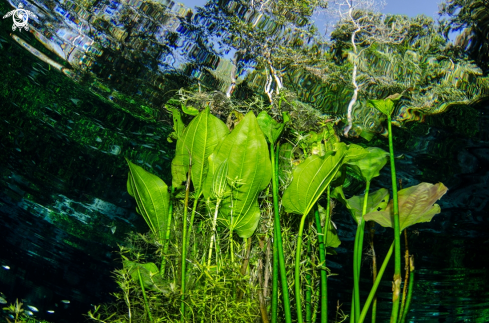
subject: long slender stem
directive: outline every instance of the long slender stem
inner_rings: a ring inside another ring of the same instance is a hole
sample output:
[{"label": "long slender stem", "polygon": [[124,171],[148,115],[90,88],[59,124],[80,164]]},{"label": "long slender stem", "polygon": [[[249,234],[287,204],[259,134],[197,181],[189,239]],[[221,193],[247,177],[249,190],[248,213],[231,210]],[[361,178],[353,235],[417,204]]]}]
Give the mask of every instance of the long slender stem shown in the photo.
[{"label": "long slender stem", "polygon": [[184,212],[182,222],[183,222],[182,241],[183,246],[182,247],[181,270],[181,322],[185,322],[185,292],[186,270],[186,252],[187,248],[186,244],[187,224],[188,206],[190,185],[191,177],[191,163],[190,163],[188,172],[188,176],[186,186],[186,191],[184,205]]},{"label": "long slender stem", "polygon": [[160,274],[164,276],[166,266],[166,262],[169,244],[170,235],[171,231],[171,225],[173,210],[173,196],[174,188],[172,185],[171,190],[170,199],[169,204],[168,219],[167,223],[165,239],[163,250],[163,254],[162,261],[160,269]]},{"label": "long slender stem", "polygon": [[[402,300],[400,309],[401,316],[404,310],[407,293],[407,289],[410,275],[409,266],[410,259],[409,254],[408,242],[407,235],[407,229],[406,229],[402,231],[404,232],[405,247],[405,256],[404,254],[405,262],[405,276],[403,289],[402,296]],[[401,322],[402,317],[400,316],[398,322]]]},{"label": "long slender stem", "polygon": [[366,213],[367,209],[368,197],[370,185],[370,181],[366,181],[366,186],[363,206],[362,213],[357,229],[355,241],[354,258],[354,293],[355,297],[354,299],[355,321],[358,320],[360,313],[360,286],[359,288],[360,277],[361,263],[363,247],[364,230],[365,222],[363,217]]},{"label": "long slender stem", "polygon": [[297,312],[297,323],[303,323],[302,306],[301,296],[300,273],[300,259],[302,243],[303,232],[305,220],[307,216],[307,213],[302,216],[300,223],[299,230],[297,241],[296,249],[295,266],[295,276],[294,274],[295,282],[295,293]]},{"label": "long slender stem", "polygon": [[274,226],[273,245],[272,280],[272,313],[271,319],[272,323],[277,323],[278,301],[278,276],[279,272],[278,255],[278,235],[276,222],[278,217],[278,195],[276,191],[275,174],[275,168],[279,168],[278,167],[275,162],[275,153],[274,148],[272,143],[270,146],[270,154],[272,170],[272,190],[274,206]]},{"label": "long slender stem", "polygon": [[144,300],[145,306],[146,311],[150,322],[154,322],[153,321],[150,311],[144,286],[143,284],[141,275],[139,265],[138,267],[138,275],[141,288]]},{"label": "long slender stem", "polygon": [[[275,159],[271,153],[272,166],[273,164],[272,173],[272,187],[274,206],[274,243],[277,242],[278,258],[282,290],[283,306],[285,317],[285,322],[290,323],[292,322],[287,278],[286,273],[285,260],[283,248],[282,243],[282,237],[280,224],[279,209],[279,192],[278,163],[279,149],[280,145],[277,143],[275,151]],[[271,148],[272,152],[273,152],[273,147]]]},{"label": "long slender stem", "polygon": [[216,205],[215,212],[212,224],[212,234],[209,248],[208,259],[208,267],[210,267],[211,263],[212,252],[213,244],[215,239],[216,231],[217,219],[219,206],[221,201],[222,200],[218,199]]},{"label": "long slender stem", "polygon": [[197,206],[198,204],[198,202],[202,194],[203,193],[198,193],[200,194],[197,194],[194,200],[192,210],[189,226],[187,236],[187,240],[186,242],[187,248],[190,244],[190,239],[191,233],[193,229],[193,224]]},{"label": "long slender stem", "polygon": [[330,203],[329,198],[330,192],[330,188],[328,185],[327,192],[327,199],[328,199],[326,211],[326,229],[324,234],[323,234],[321,225],[321,221],[318,208],[316,206],[315,210],[316,228],[318,236],[319,250],[321,266],[320,276],[321,290],[321,323],[327,323],[327,280],[326,261],[325,242],[327,242],[327,236],[329,228],[329,221],[330,223],[329,213]]},{"label": "long slender stem", "polygon": [[409,285],[407,298],[406,303],[404,310],[402,314],[401,323],[404,323],[406,319],[409,312],[410,305],[411,301],[414,284],[414,278],[415,270],[414,261],[414,257],[412,254],[410,257],[410,268]]},{"label": "long slender stem", "polygon": [[312,306],[311,302],[312,294],[312,276],[310,272],[311,268],[311,259],[310,255],[311,251],[310,239],[312,223],[310,223],[309,228],[309,235],[307,243],[307,259],[306,266],[308,267],[306,270],[306,323],[311,323],[312,317]]},{"label": "long slender stem", "polygon": [[393,242],[385,258],[379,271],[378,275],[368,296],[363,308],[362,309],[360,316],[358,320],[358,323],[362,323],[365,319],[370,306],[375,295],[383,275],[390,259],[392,255],[394,248],[395,242]]},{"label": "long slender stem", "polygon": [[[372,256],[372,268],[373,282],[375,282],[377,275],[377,262],[376,255],[374,247],[375,224],[376,223],[371,221],[370,224],[370,244]],[[377,296],[375,295],[373,300],[372,309],[372,316],[371,323],[376,323],[377,300]]]},{"label": "long slender stem", "polygon": [[393,213],[394,224],[395,262],[393,282],[393,302],[390,323],[396,323],[398,318],[400,301],[401,273],[401,257],[400,234],[399,211],[397,191],[397,183],[395,167],[393,144],[393,137],[390,113],[387,116],[389,143],[390,163],[391,169],[391,174],[393,198]]}]

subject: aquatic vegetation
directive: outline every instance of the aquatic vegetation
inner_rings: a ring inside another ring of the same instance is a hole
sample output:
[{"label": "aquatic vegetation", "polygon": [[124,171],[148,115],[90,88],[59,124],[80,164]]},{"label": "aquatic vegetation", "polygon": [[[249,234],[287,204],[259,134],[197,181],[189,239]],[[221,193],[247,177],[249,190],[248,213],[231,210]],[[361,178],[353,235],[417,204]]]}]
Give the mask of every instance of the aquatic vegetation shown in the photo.
[{"label": "aquatic vegetation", "polygon": [[[318,131],[300,135],[287,111],[275,111],[278,121],[264,109],[256,116],[252,106],[246,115],[234,111],[228,112],[238,118],[227,125],[213,114],[208,102],[191,110],[182,102],[182,109],[172,108],[174,133],[170,136],[176,141],[176,153],[172,163],[172,185],[169,189],[163,180],[127,160],[129,166],[128,191],[136,200],[138,213],[142,215],[150,229],[150,234],[131,234],[126,245],[119,248],[124,268],[115,271],[115,278],[121,289],[114,304],[96,308],[87,315],[94,320],[102,322],[174,322],[194,321],[209,322],[298,321],[314,322],[319,313],[321,322],[328,322],[327,280],[333,273],[327,267],[326,256],[341,244],[331,214],[336,199],[349,209],[357,225],[353,254],[353,283],[351,321],[357,323],[364,322],[390,258],[394,253],[395,263],[392,322],[404,322],[409,310],[414,279],[414,261],[408,250],[406,258],[411,264],[401,304],[401,273],[400,234],[410,225],[428,221],[441,210],[435,203],[448,190],[441,184],[423,183],[397,191],[390,115],[402,95],[393,95],[384,100],[373,100],[368,103],[387,116],[389,132],[389,153],[379,148],[341,143],[332,121],[321,123]],[[360,295],[360,269],[366,220],[394,229],[394,240],[376,276],[369,295],[363,304]],[[389,202],[389,191],[383,188],[369,194],[370,184],[390,159],[393,199]],[[346,198],[343,192],[351,176],[366,182],[365,194]],[[345,314],[337,307],[336,321],[345,320]],[[185,126],[182,112],[190,122]]]},{"label": "aquatic vegetation", "polygon": [[[6,322],[11,323],[50,323],[44,320],[39,320],[35,318],[35,314],[32,312],[38,312],[36,308],[32,306],[26,306],[31,310],[25,310],[23,307],[24,304],[17,299],[16,300],[15,304],[11,304],[7,307],[3,307],[3,311],[8,313],[5,318]],[[6,300],[5,302],[0,302],[2,304],[6,304]],[[1,292],[0,295],[4,295]],[[4,299],[1,296],[0,299]]]}]

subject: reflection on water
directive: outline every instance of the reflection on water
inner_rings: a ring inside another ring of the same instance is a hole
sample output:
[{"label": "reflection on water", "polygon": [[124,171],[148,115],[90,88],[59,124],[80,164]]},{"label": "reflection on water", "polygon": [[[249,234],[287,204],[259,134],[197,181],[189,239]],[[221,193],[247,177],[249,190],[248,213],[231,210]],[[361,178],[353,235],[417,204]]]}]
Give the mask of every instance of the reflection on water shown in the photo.
[{"label": "reflection on water", "polygon": [[[109,273],[119,264],[112,253],[129,231],[146,232],[145,222],[134,211],[134,203],[126,191],[127,168],[123,155],[168,181],[172,147],[165,141],[171,129],[163,104],[178,88],[190,84],[191,78],[199,78],[202,84],[225,92],[248,76],[252,85],[262,89],[267,77],[259,71],[250,72],[257,64],[244,58],[242,53],[218,47],[218,40],[209,40],[203,32],[195,32],[188,23],[191,19],[198,26],[210,26],[213,21],[171,1],[86,1],[21,1],[40,18],[32,20],[32,34],[22,33],[16,39],[9,35],[11,22],[1,21],[0,64],[2,72],[0,135],[0,266],[0,290],[11,303],[18,297],[40,310],[39,317],[61,322],[79,322],[91,305],[110,300],[109,292],[116,289]],[[489,322],[489,259],[489,189],[489,110],[483,106],[473,119],[480,131],[468,139],[464,133],[446,130],[434,121],[397,132],[398,151],[404,158],[397,160],[399,176],[407,187],[423,181],[443,181],[450,189],[441,203],[442,211],[429,225],[415,226],[410,231],[410,249],[416,260],[416,280],[410,322]],[[351,256],[355,227],[346,214],[340,213],[334,216],[343,244],[327,265],[340,277],[330,277],[330,311],[335,311],[337,299],[348,313],[351,294]],[[301,86],[302,96],[309,102],[326,102],[350,95],[349,90],[326,94],[311,75],[299,70],[290,73],[290,82]],[[268,30],[275,28],[273,20],[229,1],[229,8],[251,23]],[[381,312],[389,313],[391,281],[385,280],[378,294]],[[377,227],[378,256],[383,257],[392,238],[387,230]],[[369,258],[366,258],[362,270],[363,290],[368,290],[370,282]],[[359,118],[365,119],[369,128],[379,128],[378,118],[366,110]],[[383,171],[384,182],[376,182],[377,186],[389,187],[388,172]],[[33,56],[28,51],[34,44],[41,55]],[[2,13],[13,8],[3,1]],[[10,0],[11,5],[18,6],[20,0]],[[460,118],[456,113],[446,120]],[[379,317],[384,323],[388,317]]]}]

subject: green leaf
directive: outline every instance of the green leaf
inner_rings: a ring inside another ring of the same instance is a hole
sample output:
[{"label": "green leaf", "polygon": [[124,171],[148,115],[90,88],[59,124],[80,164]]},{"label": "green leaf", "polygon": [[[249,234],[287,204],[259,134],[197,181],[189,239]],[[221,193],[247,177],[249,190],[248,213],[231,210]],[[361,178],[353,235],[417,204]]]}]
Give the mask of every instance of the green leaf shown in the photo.
[{"label": "green leaf", "polygon": [[[388,160],[389,155],[390,154],[380,148],[374,147],[361,148],[364,149],[365,154],[361,154],[355,158],[353,156],[349,156],[349,160],[345,162],[349,165],[354,172],[365,180],[370,182],[373,178],[380,175],[380,170],[384,167]],[[355,147],[355,152],[359,154],[359,149]]]},{"label": "green leaf", "polygon": [[173,142],[172,138],[173,139],[178,140],[182,134],[185,128],[185,126],[181,118],[181,115],[179,110],[175,108],[172,108],[168,106],[166,106],[168,110],[172,112],[173,124],[173,126],[174,132],[170,133],[170,134],[167,139],[169,142]]},{"label": "green leaf", "polygon": [[181,106],[183,112],[189,115],[195,116],[199,114],[199,110],[191,106],[185,106],[183,103]]},{"label": "green leaf", "polygon": [[[318,203],[318,208],[321,219],[322,220],[320,221],[325,223],[324,228],[328,227],[328,232],[324,234],[327,235],[326,240],[325,247],[330,247],[337,248],[341,243],[341,242],[337,234],[337,231],[335,227],[331,221],[331,216],[326,214],[326,210]],[[330,221],[329,226],[327,221]]]},{"label": "green leaf", "polygon": [[228,186],[234,186],[232,193],[223,200],[219,209],[220,221],[243,238],[248,238],[254,233],[260,218],[260,211],[257,199],[260,192],[267,187],[271,179],[271,165],[267,143],[263,133],[260,129],[254,113],[250,111],[234,129],[215,149],[209,158],[209,171],[204,186],[204,195],[206,199],[213,199],[212,190],[214,179],[218,175],[220,166],[227,160],[228,166]]},{"label": "green leaf", "polygon": [[142,264],[134,262],[127,260],[126,259],[123,263],[133,280],[139,285],[140,283],[139,279],[139,275],[141,275],[141,280],[145,288],[149,289],[166,294],[170,294],[170,284],[164,281],[162,277],[159,275],[159,271],[157,267],[154,263],[146,263]]},{"label": "green leaf", "polygon": [[293,179],[291,183],[285,191],[282,200],[283,205],[287,213],[307,214],[311,209],[314,204],[319,198],[335,176],[342,164],[342,161],[346,151],[346,146],[343,142],[335,145],[336,151],[327,153],[323,158],[316,155],[309,156],[306,160],[296,167],[293,173]]},{"label": "green leaf", "polygon": [[[377,211],[383,211],[387,207],[389,200],[389,194],[388,189],[382,188],[371,194],[370,193],[367,199],[367,209],[366,213]],[[346,200],[346,205],[353,217],[357,224],[359,224],[362,216],[363,207],[364,199],[364,195],[360,195],[358,196],[354,196]]]},{"label": "green leaf", "polygon": [[279,123],[272,118],[266,111],[261,111],[257,118],[257,121],[266,138],[269,143],[274,144],[280,136],[284,128],[285,124],[283,123]]},{"label": "green leaf", "polygon": [[[430,222],[433,216],[441,212],[440,206],[434,203],[444,195],[448,189],[441,183],[435,184],[425,183],[421,183],[417,185],[398,191],[399,217],[401,231],[408,227],[417,223],[426,222]],[[373,212],[369,213],[364,216],[365,220],[370,221],[374,221],[383,226],[393,228],[393,201],[391,200],[385,210],[378,212]]]},{"label": "green leaf", "polygon": [[136,199],[137,206],[136,210],[141,214],[151,230],[160,242],[165,239],[165,234],[168,223],[168,213],[170,197],[167,186],[163,180],[131,162],[126,158],[129,168],[129,172],[127,184],[128,193]]},{"label": "green leaf", "polygon": [[368,103],[385,115],[391,115],[394,110],[396,104],[400,99],[402,95],[400,94],[394,94],[385,99],[369,100]]},{"label": "green leaf", "polygon": [[292,167],[293,153],[294,147],[291,143],[287,142],[279,146],[280,147],[279,151],[278,170],[279,179],[283,184],[287,184],[289,181],[289,179],[292,175]]},{"label": "green leaf", "polygon": [[208,158],[216,147],[229,132],[227,126],[219,119],[211,114],[207,106],[198,116],[193,119],[185,129],[177,142],[175,156],[172,162],[172,185],[176,188],[181,187],[182,183],[186,181],[190,162],[192,163],[191,172],[191,178],[194,189],[197,194],[201,193],[208,167]]}]

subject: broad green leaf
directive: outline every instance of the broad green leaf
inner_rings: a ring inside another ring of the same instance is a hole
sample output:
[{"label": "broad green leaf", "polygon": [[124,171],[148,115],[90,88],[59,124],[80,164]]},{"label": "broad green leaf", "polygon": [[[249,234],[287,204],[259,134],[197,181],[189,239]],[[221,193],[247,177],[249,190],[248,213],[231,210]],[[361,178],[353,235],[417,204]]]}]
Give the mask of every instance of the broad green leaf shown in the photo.
[{"label": "broad green leaf", "polygon": [[[323,234],[326,235],[326,240],[325,247],[330,247],[337,248],[341,243],[341,242],[337,234],[337,231],[330,218],[330,217],[331,216],[326,214],[326,210],[320,205],[318,203],[318,208],[320,215],[321,219],[322,220],[320,221],[325,223],[324,228],[328,227],[328,232]],[[328,226],[328,221],[330,221]]]},{"label": "broad green leaf", "polygon": [[257,118],[257,121],[266,138],[269,143],[274,144],[280,136],[284,128],[285,124],[283,123],[279,123],[272,118],[266,111],[261,111]]},{"label": "broad green leaf", "polygon": [[368,147],[364,149],[366,154],[361,156],[361,158],[353,158],[353,156],[350,156],[349,160],[345,162],[349,165],[354,172],[365,180],[370,182],[373,178],[380,175],[380,170],[384,167],[388,160],[389,153],[379,148],[375,147]]},{"label": "broad green leaf", "polygon": [[319,198],[335,176],[342,164],[342,161],[346,151],[346,146],[343,142],[335,145],[336,150],[322,157],[315,155],[310,156],[303,162],[294,169],[293,174],[293,179],[291,183],[285,191],[282,200],[283,205],[287,213],[307,214],[311,209],[314,204]]},{"label": "broad green leaf", "polygon": [[260,192],[267,187],[271,179],[271,165],[268,147],[265,137],[258,124],[254,112],[249,112],[239,123],[230,134],[226,136],[209,157],[209,170],[204,185],[203,193],[206,199],[212,199],[212,187],[219,168],[227,159],[228,167],[228,186],[234,186],[231,194],[224,199],[219,210],[220,222],[225,224],[242,238],[248,238],[254,233],[260,218],[260,211],[257,199]]},{"label": "broad green leaf", "polygon": [[199,114],[199,110],[191,106],[185,106],[183,103],[181,106],[183,112],[189,115],[195,116]]},{"label": "broad green leaf", "polygon": [[344,163],[348,163],[351,161],[355,161],[363,158],[368,154],[367,150],[363,147],[359,145],[354,144],[350,144],[346,153],[345,152]]},{"label": "broad green leaf", "polygon": [[187,175],[190,163],[192,163],[191,172],[191,179],[194,189],[197,194],[201,193],[204,180],[207,173],[208,165],[208,158],[218,144],[229,132],[227,127],[221,120],[209,113],[209,108],[205,108],[199,115],[194,118],[185,129],[177,142],[175,156],[172,162],[172,185],[176,188],[180,187],[187,179]]},{"label": "broad green leaf", "polygon": [[346,206],[347,204],[346,198],[343,191],[343,187],[341,186],[336,186],[330,193],[330,197],[335,199],[337,200],[341,203]]},{"label": "broad green leaf", "polygon": [[168,110],[172,112],[173,126],[174,131],[169,135],[167,139],[169,142],[173,142],[172,138],[173,139],[178,140],[182,134],[185,128],[185,126],[181,118],[181,115],[179,110],[175,108],[172,108],[168,106],[166,106]]},{"label": "broad green leaf", "polygon": [[168,221],[168,213],[170,197],[167,186],[163,180],[131,162],[126,158],[129,168],[129,172],[127,184],[128,193],[135,198],[137,205],[136,211],[141,214],[151,230],[160,242],[164,240]]},{"label": "broad green leaf", "polygon": [[[399,217],[401,231],[408,227],[417,223],[426,222],[430,222],[433,216],[441,212],[440,206],[434,203],[444,195],[448,189],[441,183],[435,184],[425,183],[421,183],[417,185],[398,191]],[[385,210],[378,212],[370,212],[364,216],[365,220],[370,221],[374,221],[383,226],[393,228],[393,201],[391,200]]]},{"label": "broad green leaf", "polygon": [[[387,189],[382,188],[368,195],[367,202],[367,209],[366,213],[377,211],[383,211],[387,207],[389,200],[389,193]],[[362,216],[363,205],[364,201],[364,195],[360,195],[358,196],[354,196],[346,200],[346,205],[349,210],[357,224],[359,224]]]},{"label": "broad green leaf", "polygon": [[140,283],[140,276],[144,287],[147,289],[149,289],[166,294],[170,293],[170,287],[168,282],[165,282],[159,273],[157,266],[153,263],[146,263],[142,264],[134,262],[127,260],[126,259],[123,263],[126,268],[134,281],[139,285]]},{"label": "broad green leaf", "polygon": [[382,113],[386,115],[391,115],[394,110],[396,104],[400,99],[402,95],[400,94],[395,94],[390,96],[385,99],[369,100],[367,104],[371,105]]}]

